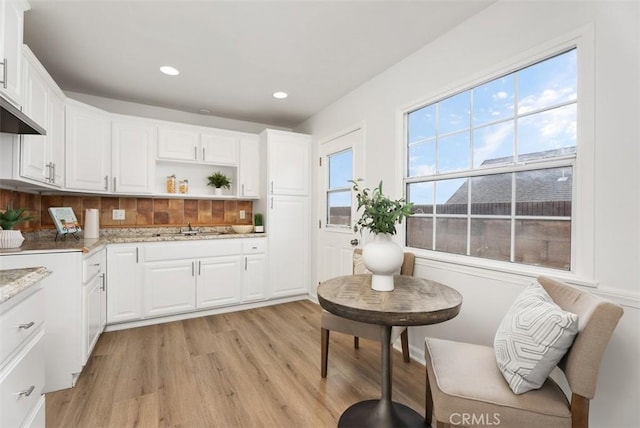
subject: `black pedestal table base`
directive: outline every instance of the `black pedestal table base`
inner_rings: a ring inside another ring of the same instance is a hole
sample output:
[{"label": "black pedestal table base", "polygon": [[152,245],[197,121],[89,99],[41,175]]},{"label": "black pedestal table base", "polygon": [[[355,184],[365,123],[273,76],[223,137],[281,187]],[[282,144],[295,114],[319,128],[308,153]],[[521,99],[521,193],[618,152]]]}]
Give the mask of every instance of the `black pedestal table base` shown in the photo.
[{"label": "black pedestal table base", "polygon": [[386,403],[381,400],[367,400],[355,404],[349,407],[341,416],[338,423],[338,427],[342,428],[387,427],[392,427],[396,428],[405,427],[425,427],[430,425],[425,424],[424,417],[409,407],[399,403]]}]

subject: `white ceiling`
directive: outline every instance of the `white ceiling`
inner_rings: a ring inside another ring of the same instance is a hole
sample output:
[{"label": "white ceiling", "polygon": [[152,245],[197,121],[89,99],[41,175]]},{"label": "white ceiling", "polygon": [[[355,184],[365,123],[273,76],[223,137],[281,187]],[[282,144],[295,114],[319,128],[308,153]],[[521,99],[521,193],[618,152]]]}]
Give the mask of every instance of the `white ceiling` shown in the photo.
[{"label": "white ceiling", "polygon": [[[489,5],[495,0],[417,1],[260,1],[46,0],[29,0],[32,9],[25,14],[25,41],[63,90],[192,112],[208,109],[211,115],[291,128]],[[182,73],[176,77],[165,76],[157,69],[165,64],[174,66]],[[277,100],[271,96],[274,91],[287,91],[289,99]]]}]

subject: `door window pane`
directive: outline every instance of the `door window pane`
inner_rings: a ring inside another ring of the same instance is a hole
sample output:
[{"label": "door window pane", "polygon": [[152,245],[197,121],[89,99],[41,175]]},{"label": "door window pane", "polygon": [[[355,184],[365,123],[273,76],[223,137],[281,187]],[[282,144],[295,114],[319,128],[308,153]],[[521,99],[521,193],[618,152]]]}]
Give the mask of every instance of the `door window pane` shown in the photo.
[{"label": "door window pane", "polygon": [[351,190],[345,190],[343,191],[336,191],[328,193],[328,205],[327,224],[334,225],[338,225],[351,226]]},{"label": "door window pane", "polygon": [[329,189],[333,189],[350,186],[349,180],[352,180],[352,175],[353,153],[351,149],[341,152],[329,155]]},{"label": "door window pane", "polygon": [[351,184],[349,181],[353,179],[353,153],[352,149],[342,151],[328,155],[328,188],[326,196],[327,217],[326,220],[326,225],[347,226],[351,226],[351,209],[352,205],[351,196]]}]

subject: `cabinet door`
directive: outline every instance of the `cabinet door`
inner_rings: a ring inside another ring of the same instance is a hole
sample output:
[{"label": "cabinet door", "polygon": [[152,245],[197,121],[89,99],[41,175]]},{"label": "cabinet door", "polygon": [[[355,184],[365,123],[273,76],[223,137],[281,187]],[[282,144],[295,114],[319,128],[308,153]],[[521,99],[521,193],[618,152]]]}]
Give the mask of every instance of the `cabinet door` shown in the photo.
[{"label": "cabinet door", "polygon": [[235,166],[238,164],[238,144],[237,137],[228,135],[221,135],[210,133],[203,133],[200,135],[201,149],[201,160],[206,163]]},{"label": "cabinet door", "polygon": [[241,298],[242,271],[241,256],[229,256],[205,258],[197,260],[197,269],[198,273],[197,282],[197,308],[205,308],[230,304],[239,302]]},{"label": "cabinet door", "polygon": [[[22,138],[20,160],[21,160],[20,171],[21,176],[42,182],[47,183],[51,180],[49,168],[51,168],[48,158],[48,154],[49,150],[47,146],[49,141],[49,135],[24,135]],[[25,60],[25,78],[23,111],[37,123],[48,131],[49,104],[49,90],[45,81],[29,63]]]},{"label": "cabinet door", "polygon": [[63,99],[50,92],[49,102],[49,126],[47,129],[47,137],[49,140],[48,148],[49,152],[47,157],[51,163],[51,175],[53,179],[49,184],[59,187],[64,187],[65,157],[65,108]]},{"label": "cabinet door", "polygon": [[310,136],[281,131],[267,130],[268,142],[268,157],[269,193],[277,195],[308,195],[309,191],[310,157]]},{"label": "cabinet door", "polygon": [[0,90],[3,94],[17,105],[21,105],[22,101],[22,54],[24,19],[24,12],[27,8],[27,4],[23,1],[13,0],[9,1],[3,0],[0,5]]},{"label": "cabinet door", "polygon": [[108,191],[110,187],[110,121],[106,112],[87,106],[83,106],[79,103],[74,103],[66,106],[66,152],[67,156],[66,169],[66,187],[70,189],[104,192]]},{"label": "cabinet door", "polygon": [[257,135],[255,138],[245,137],[240,137],[239,185],[240,183],[239,194],[240,197],[255,198],[259,198],[260,172],[260,143]]},{"label": "cabinet door", "polygon": [[309,262],[308,251],[300,251],[300,249],[308,249],[310,244],[309,231],[309,202],[307,197],[281,196],[271,196],[266,227],[269,233],[269,280],[270,297],[280,297],[307,293],[309,282]]},{"label": "cabinet door", "polygon": [[153,193],[153,178],[155,173],[153,153],[157,142],[157,131],[155,127],[147,125],[121,121],[114,121],[112,125],[112,191],[116,193]]},{"label": "cabinet door", "polygon": [[161,127],[158,131],[158,158],[170,160],[198,160],[199,156],[198,152],[200,147],[200,133],[189,129],[171,128],[165,128]]},{"label": "cabinet door", "polygon": [[139,256],[139,246],[125,246],[109,246],[107,249],[107,323],[111,324],[126,321],[142,319],[142,271]]},{"label": "cabinet door", "polygon": [[253,254],[244,256],[244,262],[242,302],[261,300],[266,298],[266,258],[264,254]]},{"label": "cabinet door", "polygon": [[82,340],[83,358],[83,364],[85,364],[102,331],[101,324],[101,318],[102,276],[98,275],[93,278],[87,284],[83,285],[83,336]]},{"label": "cabinet door", "polygon": [[158,262],[146,262],[144,268],[144,316],[148,317],[172,314],[191,311],[195,308],[195,277],[196,262],[192,260],[171,260]]}]

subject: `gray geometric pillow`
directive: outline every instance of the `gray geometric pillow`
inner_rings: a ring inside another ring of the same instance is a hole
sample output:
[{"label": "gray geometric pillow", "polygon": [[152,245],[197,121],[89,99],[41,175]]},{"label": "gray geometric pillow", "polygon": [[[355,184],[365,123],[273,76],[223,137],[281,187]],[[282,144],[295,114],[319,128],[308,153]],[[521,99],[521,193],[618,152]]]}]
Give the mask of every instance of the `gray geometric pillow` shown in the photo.
[{"label": "gray geometric pillow", "polygon": [[501,322],[494,339],[494,348],[498,367],[514,393],[519,394],[541,387],[549,375],[570,347],[578,331],[578,315],[563,310],[555,303],[541,285],[536,281],[527,287],[516,299]]}]

